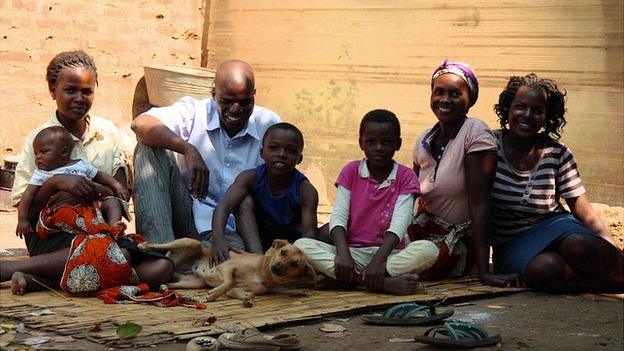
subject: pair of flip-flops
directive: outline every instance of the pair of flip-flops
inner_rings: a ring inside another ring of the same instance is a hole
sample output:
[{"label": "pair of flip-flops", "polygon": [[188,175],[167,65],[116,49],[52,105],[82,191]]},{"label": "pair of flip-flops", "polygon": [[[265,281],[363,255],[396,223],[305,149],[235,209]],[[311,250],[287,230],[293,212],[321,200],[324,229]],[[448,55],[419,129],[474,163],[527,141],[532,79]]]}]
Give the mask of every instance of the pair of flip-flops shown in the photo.
[{"label": "pair of flip-flops", "polygon": [[[416,341],[443,348],[462,348],[467,349],[471,348],[493,346],[501,341],[500,335],[490,335],[480,326],[476,324],[456,321],[450,321],[438,326],[431,328],[424,333],[424,335],[415,337]],[[454,314],[454,310],[444,310],[436,305],[420,305],[416,303],[404,303],[391,307],[382,314],[371,314],[363,315],[362,318],[366,322],[378,325],[392,325],[396,326],[413,325],[423,325],[439,323]]]}]

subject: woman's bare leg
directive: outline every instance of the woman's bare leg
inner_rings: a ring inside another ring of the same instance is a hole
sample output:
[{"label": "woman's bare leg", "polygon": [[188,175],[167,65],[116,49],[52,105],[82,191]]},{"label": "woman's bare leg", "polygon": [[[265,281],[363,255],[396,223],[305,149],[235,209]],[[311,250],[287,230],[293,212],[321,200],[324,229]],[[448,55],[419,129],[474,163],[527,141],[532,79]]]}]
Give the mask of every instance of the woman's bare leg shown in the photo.
[{"label": "woman's bare leg", "polygon": [[135,268],[140,281],[148,284],[152,290],[158,290],[161,285],[169,282],[174,273],[174,266],[168,259],[162,258],[150,258],[145,259],[139,264]]},{"label": "woman's bare leg", "polygon": [[597,280],[591,277],[587,278],[582,276],[570,266],[562,256],[557,251],[546,251],[541,253],[532,259],[527,266],[525,273],[528,285],[536,290],[551,293],[575,293],[585,291],[613,291],[615,288],[614,283]]},{"label": "woman's bare leg", "polygon": [[621,250],[615,247],[605,240],[599,237],[588,235],[577,234],[570,235],[557,244],[555,250],[559,253],[569,266],[573,268],[580,276],[584,278],[613,284],[613,288],[624,289],[624,255]]}]

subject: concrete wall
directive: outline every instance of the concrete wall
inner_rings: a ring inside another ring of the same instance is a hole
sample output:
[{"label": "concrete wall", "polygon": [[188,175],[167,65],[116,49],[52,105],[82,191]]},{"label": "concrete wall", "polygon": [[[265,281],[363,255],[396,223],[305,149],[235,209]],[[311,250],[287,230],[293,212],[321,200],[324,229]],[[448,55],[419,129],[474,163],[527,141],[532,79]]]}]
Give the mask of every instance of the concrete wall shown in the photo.
[{"label": "concrete wall", "polygon": [[51,117],[56,107],[48,92],[44,71],[51,58],[61,51],[83,49],[94,57],[98,70],[99,84],[91,114],[108,117],[119,126],[129,124],[134,91],[138,80],[143,76],[143,65],[164,64],[200,66],[201,58],[201,41],[204,18],[202,0],[175,0],[127,1],[104,0],[83,1],[61,0],[52,1],[34,0],[0,0],[0,126],[0,154],[19,152],[22,138],[33,128]]},{"label": "concrete wall", "polygon": [[[621,1],[574,0],[532,1],[475,1],[444,4],[426,1],[341,0],[291,1],[212,0],[208,19],[210,35],[207,40],[208,66],[213,67],[228,58],[239,58],[251,62],[257,73],[257,102],[275,110],[286,120],[301,126],[306,136],[303,168],[321,172],[326,184],[332,184],[340,168],[348,160],[363,156],[357,145],[357,127],[362,115],[373,108],[386,108],[395,112],[402,121],[404,142],[398,160],[409,165],[415,136],[434,124],[436,120],[429,107],[431,71],[446,58],[468,62],[476,68],[481,82],[481,97],[469,115],[480,117],[492,127],[499,126],[492,107],[509,76],[532,72],[557,80],[568,92],[568,122],[562,140],[569,145],[576,156],[591,199],[621,206],[624,202],[624,103],[623,6]],[[327,186],[328,197],[333,198],[333,186]]]}]

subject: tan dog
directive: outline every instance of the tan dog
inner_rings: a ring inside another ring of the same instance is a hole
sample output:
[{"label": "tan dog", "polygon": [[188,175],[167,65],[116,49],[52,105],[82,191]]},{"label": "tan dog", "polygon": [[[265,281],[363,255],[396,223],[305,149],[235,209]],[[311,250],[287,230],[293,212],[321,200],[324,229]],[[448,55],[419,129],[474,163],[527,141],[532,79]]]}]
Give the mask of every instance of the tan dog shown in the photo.
[{"label": "tan dog", "polygon": [[245,307],[252,307],[254,296],[264,294],[279,285],[303,277],[309,277],[316,283],[316,274],[314,270],[308,263],[303,253],[295,246],[290,244],[285,240],[276,239],[265,255],[230,252],[230,259],[214,267],[210,267],[211,249],[202,246],[200,241],[188,238],[182,238],[163,244],[140,243],[139,247],[144,250],[150,249],[169,250],[167,255],[173,262],[176,268],[192,261],[192,274],[175,274],[180,280],[166,284],[172,288],[200,288],[208,286],[213,287],[208,294],[207,301],[212,301],[225,294],[230,297],[240,299]]}]

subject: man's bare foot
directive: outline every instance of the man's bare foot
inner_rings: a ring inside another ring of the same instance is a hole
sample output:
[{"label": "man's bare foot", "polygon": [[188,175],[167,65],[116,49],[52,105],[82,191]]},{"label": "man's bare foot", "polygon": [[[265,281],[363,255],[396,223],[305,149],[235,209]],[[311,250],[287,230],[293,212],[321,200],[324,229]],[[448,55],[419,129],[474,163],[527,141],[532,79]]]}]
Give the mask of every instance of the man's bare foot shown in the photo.
[{"label": "man's bare foot", "polygon": [[401,276],[393,277],[389,277],[385,278],[383,288],[382,287],[383,292],[390,294],[399,295],[409,295],[423,292],[423,288],[421,282],[420,284],[418,275],[403,275]]},{"label": "man's bare foot", "polygon": [[28,292],[36,290],[35,285],[37,284],[33,280],[33,276],[28,274],[23,273],[18,271],[12,275],[11,288],[13,295],[23,295]]}]

